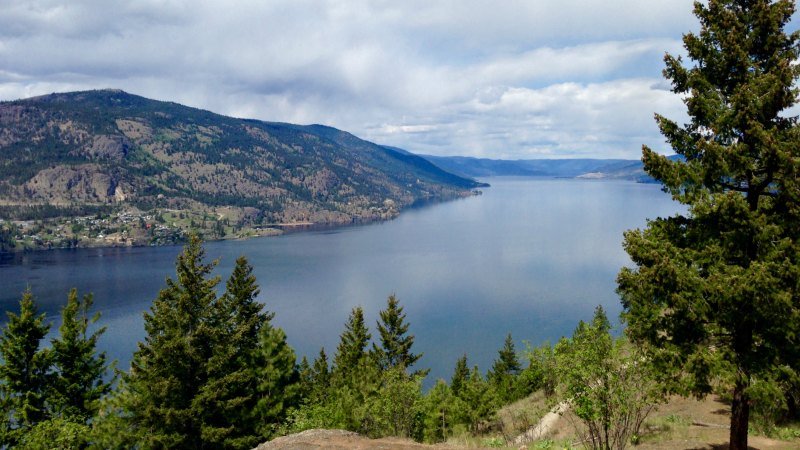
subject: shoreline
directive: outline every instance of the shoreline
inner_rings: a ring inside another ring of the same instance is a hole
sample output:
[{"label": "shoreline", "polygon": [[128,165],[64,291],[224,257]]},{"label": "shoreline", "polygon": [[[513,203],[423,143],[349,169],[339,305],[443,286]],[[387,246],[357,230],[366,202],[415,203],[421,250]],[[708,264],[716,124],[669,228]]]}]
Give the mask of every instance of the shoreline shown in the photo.
[{"label": "shoreline", "polygon": [[77,248],[113,248],[179,245],[185,242],[189,233],[196,233],[206,242],[230,240],[243,240],[258,237],[272,237],[292,233],[333,229],[389,221],[399,216],[403,211],[459,199],[469,198],[483,194],[478,190],[471,190],[461,195],[436,198],[419,199],[399,209],[392,205],[384,210],[373,209],[363,217],[349,217],[346,221],[340,216],[330,222],[306,220],[289,221],[277,223],[255,224],[243,215],[243,211],[230,207],[223,207],[211,209],[189,209],[159,208],[147,211],[141,211],[134,207],[126,207],[111,213],[86,216],[67,216],[20,220],[0,219],[0,255]]}]

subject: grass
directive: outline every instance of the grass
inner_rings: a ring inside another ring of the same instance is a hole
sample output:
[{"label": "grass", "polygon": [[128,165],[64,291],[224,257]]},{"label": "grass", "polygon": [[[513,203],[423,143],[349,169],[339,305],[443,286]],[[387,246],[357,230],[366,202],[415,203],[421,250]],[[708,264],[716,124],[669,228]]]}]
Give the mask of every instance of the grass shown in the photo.
[{"label": "grass", "polygon": [[[727,448],[730,413],[729,405],[717,397],[710,396],[701,400],[690,398],[674,397],[654,411],[644,424],[636,444],[627,448],[635,450],[707,449]],[[499,448],[518,449],[523,447],[513,444],[514,438],[536,424],[552,404],[540,392],[501,409],[489,432],[480,436],[472,436],[464,430],[448,441],[449,445],[465,448]],[[558,421],[548,434],[541,439],[527,444],[524,448],[532,450],[555,450],[581,448],[580,439],[570,419],[571,414],[567,412]],[[749,441],[751,447],[758,449],[785,450],[800,448],[800,422],[772,428],[768,434],[759,434],[751,430]]]}]

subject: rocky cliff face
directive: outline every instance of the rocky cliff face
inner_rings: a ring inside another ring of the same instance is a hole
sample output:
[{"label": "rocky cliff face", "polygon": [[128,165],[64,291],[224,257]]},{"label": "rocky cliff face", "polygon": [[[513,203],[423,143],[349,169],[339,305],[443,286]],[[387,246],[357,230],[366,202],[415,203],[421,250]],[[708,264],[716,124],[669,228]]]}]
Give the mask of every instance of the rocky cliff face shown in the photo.
[{"label": "rocky cliff face", "polygon": [[23,100],[0,103],[0,204],[99,205],[130,205],[146,211],[157,206],[182,208],[205,207],[229,207],[258,211],[256,216],[265,223],[296,222],[341,223],[390,217],[400,209],[419,200],[462,196],[479,183],[449,174],[412,155],[401,154],[328,127],[292,125],[230,118],[172,103],[156,101],[114,90],[54,94]]}]

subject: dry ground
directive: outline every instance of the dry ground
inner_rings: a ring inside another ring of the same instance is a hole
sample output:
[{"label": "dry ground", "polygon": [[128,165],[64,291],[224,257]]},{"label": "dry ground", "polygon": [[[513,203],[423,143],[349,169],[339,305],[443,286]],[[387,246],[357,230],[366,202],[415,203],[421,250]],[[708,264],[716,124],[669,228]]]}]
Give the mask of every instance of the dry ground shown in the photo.
[{"label": "dry ground", "polygon": [[444,445],[435,446],[420,444],[406,439],[394,438],[370,439],[351,432],[340,430],[308,430],[297,434],[281,437],[258,446],[255,450],[295,450],[318,449],[351,450],[451,450],[455,448]]},{"label": "dry ground", "polygon": [[[649,416],[642,431],[641,441],[638,445],[629,447],[634,450],[671,450],[676,449],[699,450],[719,450],[728,448],[730,406],[714,396],[710,396],[703,400],[689,399],[675,396],[666,404],[662,405]],[[748,443],[751,449],[785,450],[800,449],[800,440],[788,441],[780,441],[761,436],[754,436],[751,432]],[[548,438],[557,443],[571,440],[575,442],[575,428],[572,423],[576,418],[566,413],[555,424]],[[530,444],[530,448],[535,448],[535,444]]]},{"label": "dry ground", "polygon": [[[703,400],[688,399],[675,397],[652,413],[646,422],[640,444],[628,447],[633,450],[720,450],[728,448],[728,424],[730,416],[730,406],[715,397],[711,396]],[[261,445],[256,450],[346,449],[363,450],[460,450],[480,448],[488,442],[488,438],[453,438],[446,444],[426,445],[398,438],[370,439],[351,432],[339,430],[309,430],[298,434],[282,437]],[[524,427],[535,426],[537,419],[546,413],[542,396],[534,395],[515,404],[500,413],[505,431],[498,433],[497,437],[506,439],[509,444],[503,448],[524,449],[554,449],[569,448],[570,444],[578,441],[573,423],[575,418],[568,413],[561,415],[551,426],[543,439],[526,444],[511,444]],[[781,441],[750,434],[749,444],[752,449],[767,450],[800,450],[800,439]]]}]

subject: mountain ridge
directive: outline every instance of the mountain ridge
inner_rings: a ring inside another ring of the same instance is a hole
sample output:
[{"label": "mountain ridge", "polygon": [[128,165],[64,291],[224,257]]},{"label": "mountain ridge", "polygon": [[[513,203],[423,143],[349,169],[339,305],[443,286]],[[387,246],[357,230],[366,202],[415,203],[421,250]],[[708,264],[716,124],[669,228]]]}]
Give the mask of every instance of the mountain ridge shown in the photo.
[{"label": "mountain ridge", "polygon": [[505,160],[459,156],[447,156],[419,155],[445,170],[452,173],[462,176],[475,178],[497,176],[537,176],[594,179],[607,179],[626,180],[647,183],[656,182],[645,173],[642,162],[638,160],[614,159],[533,159]]},{"label": "mountain ridge", "polygon": [[203,211],[202,223],[226,220],[224,227],[217,225],[217,236],[243,229],[289,223],[344,224],[393,218],[404,208],[421,201],[444,200],[472,194],[471,190],[484,184],[451,174],[417,156],[398,153],[340,130],[322,125],[299,125],[230,117],[172,102],[153,100],[115,89],[50,94],[0,103],[0,220],[35,218],[44,208],[49,216],[70,216],[128,208],[136,211],[171,210],[185,217]]}]

